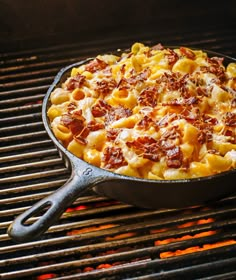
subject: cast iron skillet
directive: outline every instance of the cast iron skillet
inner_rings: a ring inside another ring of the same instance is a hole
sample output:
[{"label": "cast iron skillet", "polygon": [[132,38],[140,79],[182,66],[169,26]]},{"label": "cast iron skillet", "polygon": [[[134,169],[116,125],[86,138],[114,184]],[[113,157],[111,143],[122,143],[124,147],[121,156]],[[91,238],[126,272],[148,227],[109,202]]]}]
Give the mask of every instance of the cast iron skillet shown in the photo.
[{"label": "cast iron skillet", "polygon": [[[38,237],[57,221],[64,211],[86,190],[92,188],[100,194],[129,204],[144,208],[154,209],[163,208],[183,208],[188,206],[199,205],[220,199],[236,191],[235,181],[236,177],[236,169],[211,176],[199,178],[179,180],[151,180],[132,177],[116,174],[91,165],[75,156],[66,149],[55,137],[50,127],[49,121],[47,117],[47,111],[50,105],[50,94],[58,85],[65,81],[70,74],[71,69],[87,62],[92,59],[89,59],[73,64],[63,69],[57,74],[44,99],[42,109],[43,122],[47,132],[71,170],[71,177],[65,184],[54,193],[38,202],[34,206],[18,216],[8,229],[8,233],[11,238],[18,242],[24,242]],[[218,53],[207,51],[210,56],[224,57],[227,64],[236,60]],[[29,218],[40,215],[34,223],[26,223]]]}]

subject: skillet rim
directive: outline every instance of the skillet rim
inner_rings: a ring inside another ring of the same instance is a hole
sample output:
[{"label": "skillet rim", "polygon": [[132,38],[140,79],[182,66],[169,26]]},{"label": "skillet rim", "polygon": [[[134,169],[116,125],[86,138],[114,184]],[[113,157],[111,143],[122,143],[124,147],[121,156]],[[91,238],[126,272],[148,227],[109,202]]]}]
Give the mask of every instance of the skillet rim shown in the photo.
[{"label": "skillet rim", "polygon": [[[72,64],[70,64],[60,69],[54,78],[43,99],[42,108],[42,118],[44,126],[50,138],[59,150],[65,156],[69,159],[70,170],[75,161],[85,163],[92,168],[100,172],[107,173],[109,176],[109,178],[132,181],[136,182],[152,184],[185,184],[195,182],[202,182],[216,179],[220,177],[228,176],[228,174],[236,174],[236,168],[215,174],[207,176],[192,178],[181,179],[169,180],[157,180],[141,178],[116,173],[93,165],[83,160],[76,156],[66,149],[56,137],[53,132],[50,125],[49,119],[47,115],[47,111],[50,101],[50,96],[52,92],[62,81],[63,76],[70,70],[74,67],[78,67],[95,58],[97,56],[92,56],[94,57],[89,57]],[[236,58],[217,52],[200,48],[182,45],[185,47],[190,48],[194,50],[200,50],[212,56],[224,57],[223,58],[236,63]],[[108,52],[105,54],[120,54],[127,50],[119,49],[113,52]],[[181,47],[181,45],[177,46],[165,46],[163,47],[173,49]],[[78,169],[77,165],[75,168]]]}]

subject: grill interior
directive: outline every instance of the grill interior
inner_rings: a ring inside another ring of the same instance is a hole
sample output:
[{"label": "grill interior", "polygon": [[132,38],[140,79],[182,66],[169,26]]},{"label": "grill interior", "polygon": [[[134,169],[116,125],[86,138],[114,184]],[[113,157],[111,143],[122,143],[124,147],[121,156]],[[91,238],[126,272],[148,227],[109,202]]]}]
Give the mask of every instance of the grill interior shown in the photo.
[{"label": "grill interior", "polygon": [[0,279],[7,279],[166,279],[232,279],[236,278],[236,259],[235,255],[236,245],[236,196],[231,196],[210,205],[198,206],[187,209],[162,209],[153,211],[136,208],[89,192],[79,199],[64,213],[59,222],[38,240],[26,243],[18,244],[9,239],[6,230],[13,219],[40,199],[46,196],[66,182],[70,174],[44,129],[41,119],[41,106],[42,100],[55,75],[62,67],[91,56],[121,48],[126,48],[136,41],[141,41],[147,44],[182,45],[212,50],[236,57],[236,25],[232,23],[226,26],[222,24],[211,26],[205,32],[198,26],[193,29],[170,30],[166,32],[154,31],[117,35],[95,40],[69,43],[18,51],[2,52],[0,58],[0,183]]}]

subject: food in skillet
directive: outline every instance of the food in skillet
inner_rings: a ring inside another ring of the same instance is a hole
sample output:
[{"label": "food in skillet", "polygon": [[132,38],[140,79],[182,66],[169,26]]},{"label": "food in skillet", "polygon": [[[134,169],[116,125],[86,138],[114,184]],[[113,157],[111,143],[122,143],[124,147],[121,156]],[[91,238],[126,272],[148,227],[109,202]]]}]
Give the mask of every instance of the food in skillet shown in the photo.
[{"label": "food in skillet", "polygon": [[91,164],[121,174],[151,179],[167,180],[201,177],[210,175],[236,168],[236,62],[224,66],[222,57],[209,57],[206,52],[183,47],[174,49],[164,48],[161,44],[151,47],[138,43],[134,43],[129,52],[119,55],[100,55],[77,68],[73,68],[70,77],[51,93],[51,105],[47,112],[54,134],[71,153]]}]

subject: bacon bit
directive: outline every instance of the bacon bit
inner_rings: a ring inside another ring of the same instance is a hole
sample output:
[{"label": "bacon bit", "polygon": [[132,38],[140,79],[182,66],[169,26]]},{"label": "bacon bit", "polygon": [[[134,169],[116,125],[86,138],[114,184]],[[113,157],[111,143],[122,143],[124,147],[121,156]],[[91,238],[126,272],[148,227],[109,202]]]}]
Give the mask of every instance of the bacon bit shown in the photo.
[{"label": "bacon bit", "polygon": [[231,112],[227,112],[224,117],[223,119],[226,125],[232,127],[236,127],[236,113]]},{"label": "bacon bit", "polygon": [[187,92],[186,84],[189,77],[189,74],[185,74],[183,77],[179,72],[173,73],[168,73],[166,72],[156,80],[156,83],[159,85],[164,84],[164,85],[168,90],[172,91],[177,90],[181,92],[182,94]]},{"label": "bacon bit", "polygon": [[195,53],[191,50],[189,48],[181,47],[179,49],[182,55],[186,56],[188,58],[193,60],[194,58],[195,60]]},{"label": "bacon bit", "polygon": [[100,93],[103,94],[109,94],[117,85],[115,80],[113,79],[108,79],[110,80],[106,80],[98,81],[96,84],[95,90]]},{"label": "bacon bit", "polygon": [[230,137],[230,139],[228,141],[234,144],[236,144],[236,131],[232,128],[226,128],[225,131],[224,130],[222,134],[226,136]]},{"label": "bacon bit", "polygon": [[210,116],[203,114],[202,114],[199,119],[196,119],[193,123],[193,125],[199,129],[198,136],[198,142],[201,144],[208,142],[211,142],[212,140],[213,126],[216,121],[215,118],[211,118]]},{"label": "bacon bit", "polygon": [[231,104],[233,108],[236,107],[236,98],[234,98],[231,103]]},{"label": "bacon bit", "polygon": [[163,106],[176,106],[191,105],[196,104],[198,103],[198,99],[195,97],[191,97],[187,98],[175,99],[169,101],[165,103],[162,103]]},{"label": "bacon bit", "polygon": [[139,97],[138,100],[139,104],[143,106],[147,106],[154,107],[157,105],[157,88],[155,87],[147,87],[141,92]]},{"label": "bacon bit", "polygon": [[82,110],[80,109],[76,109],[78,110],[74,110],[74,111],[69,114],[71,114],[73,118],[81,119],[85,120],[82,115]]},{"label": "bacon bit", "polygon": [[200,117],[200,110],[197,108],[192,108],[190,111],[188,108],[184,108],[184,109],[181,113],[181,118],[183,118],[188,121],[193,122],[199,119]]},{"label": "bacon bit", "polygon": [[124,75],[125,73],[126,64],[123,64],[120,69],[121,74]]},{"label": "bacon bit", "polygon": [[218,121],[217,119],[210,116],[206,114],[203,114],[202,118],[204,123],[211,124],[211,125],[215,125],[219,122]]},{"label": "bacon bit", "polygon": [[72,102],[68,104],[67,109],[68,113],[70,113],[77,108],[77,106],[75,102]]},{"label": "bacon bit", "polygon": [[222,57],[210,57],[212,58],[208,57],[207,60],[208,62],[212,64],[217,65],[217,64],[221,66],[223,64],[224,58]]},{"label": "bacon bit", "polygon": [[163,50],[164,48],[164,46],[160,43],[157,44],[151,47],[151,50]]},{"label": "bacon bit", "polygon": [[202,87],[200,86],[196,88],[196,93],[197,91],[198,96],[204,96],[209,97],[210,93],[209,95],[210,90]]},{"label": "bacon bit", "polygon": [[105,169],[110,169],[114,168],[116,169],[122,166],[127,165],[127,163],[123,155],[122,150],[121,148],[117,147],[106,147],[103,152],[102,162],[104,166]]},{"label": "bacon bit", "polygon": [[73,135],[76,135],[77,138],[77,135],[82,133],[83,132],[85,128],[84,126],[84,122],[82,120],[74,119],[72,123],[69,126],[70,129]]},{"label": "bacon bit", "polygon": [[156,124],[158,124],[156,125],[160,127],[164,127],[166,126],[173,121],[177,119],[178,119],[178,115],[174,113],[172,114],[170,114],[166,115],[159,120]]},{"label": "bacon bit", "polygon": [[102,129],[106,128],[105,127],[103,123],[100,123],[95,121],[91,121],[87,124],[87,129],[88,127],[89,131],[96,131]]},{"label": "bacon bit", "polygon": [[71,77],[67,80],[65,84],[66,88],[66,89],[71,91],[75,89],[75,88],[79,88],[84,85],[84,84],[86,77],[78,73],[75,77]]},{"label": "bacon bit", "polygon": [[143,158],[145,158],[155,162],[159,161],[162,154],[162,151],[157,141],[151,137],[147,136],[143,136],[145,137],[138,137],[136,140],[132,141],[127,141],[126,144],[128,147],[133,149],[139,156],[143,156]]},{"label": "bacon bit", "polygon": [[107,124],[111,123],[122,118],[128,117],[132,115],[132,110],[129,109],[122,106],[118,106],[116,107],[111,107],[110,111],[107,111],[105,117],[106,121],[106,125]]},{"label": "bacon bit", "polygon": [[151,72],[150,68],[146,68],[136,76],[136,78],[138,81],[142,81],[147,80],[151,73]]},{"label": "bacon bit", "polygon": [[112,107],[104,101],[100,99],[93,107],[92,105],[91,111],[94,117],[102,117],[106,115],[106,114]]},{"label": "bacon bit", "polygon": [[180,147],[176,146],[178,147],[176,147],[172,149],[167,150],[166,156],[167,162],[167,166],[171,168],[177,168],[181,167],[183,159],[183,154],[180,148]]},{"label": "bacon bit", "polygon": [[177,138],[181,135],[180,134],[178,126],[173,126],[165,130],[163,134],[162,133],[161,138],[162,142],[163,140],[166,141],[168,139],[172,139],[172,140]]},{"label": "bacon bit", "polygon": [[66,114],[63,114],[61,118],[61,122],[65,127],[69,128],[73,135],[76,135],[81,132],[84,128],[84,120],[85,120],[81,115],[81,118],[79,119],[75,118],[70,115]]},{"label": "bacon bit", "polygon": [[87,140],[85,139],[88,135],[90,131],[89,130],[87,127],[85,127],[81,130],[83,131],[78,132],[74,137],[74,141],[75,140],[79,143],[83,145],[86,145],[87,144]]},{"label": "bacon bit", "polygon": [[167,56],[168,62],[170,65],[176,64],[175,63],[179,58],[178,54],[173,50],[171,49],[167,49],[169,53],[165,54],[166,58]]},{"label": "bacon bit", "polygon": [[80,136],[77,136],[73,138],[77,141],[75,142],[77,142],[82,145],[86,145],[87,144],[87,140]]},{"label": "bacon bit", "polygon": [[96,71],[105,69],[108,65],[107,63],[97,58],[96,58],[90,62],[85,66],[85,70],[92,73],[95,73]]},{"label": "bacon bit", "polygon": [[[201,66],[200,69],[203,73],[211,73],[217,76],[217,77],[220,81],[224,81],[225,79],[225,71],[223,67],[223,66],[220,65],[213,60],[210,62],[213,63],[209,66]],[[217,83],[217,79],[215,82]]]},{"label": "bacon bit", "polygon": [[117,85],[117,87],[119,90],[128,89],[129,89],[131,84],[129,84],[126,78],[121,78]]},{"label": "bacon bit", "polygon": [[108,130],[107,129],[107,133],[106,136],[109,142],[110,141],[114,141],[117,137],[120,131],[119,129],[112,128]]},{"label": "bacon bit", "polygon": [[69,125],[73,122],[74,118],[70,115],[69,114],[65,114],[61,116],[61,120],[60,120],[63,125],[67,127],[69,127]]},{"label": "bacon bit", "polygon": [[106,76],[108,78],[112,77],[112,68],[109,66],[108,66],[103,70],[102,74],[103,72],[104,76]]},{"label": "bacon bit", "polygon": [[136,85],[138,82],[142,82],[146,80],[150,76],[151,72],[151,71],[148,67],[141,72],[136,75],[132,71],[131,75],[132,74],[129,78],[121,78],[117,85],[117,88],[122,89],[128,89],[132,86]]},{"label": "bacon bit", "polygon": [[212,137],[213,127],[205,124],[203,123],[199,125],[195,125],[197,126],[199,130],[197,139],[200,144],[207,143],[205,142],[210,142],[212,141]]},{"label": "bacon bit", "polygon": [[155,123],[153,121],[149,116],[145,115],[142,120],[140,120],[137,124],[137,128],[140,129],[148,130],[149,128],[153,126],[155,127]]}]

